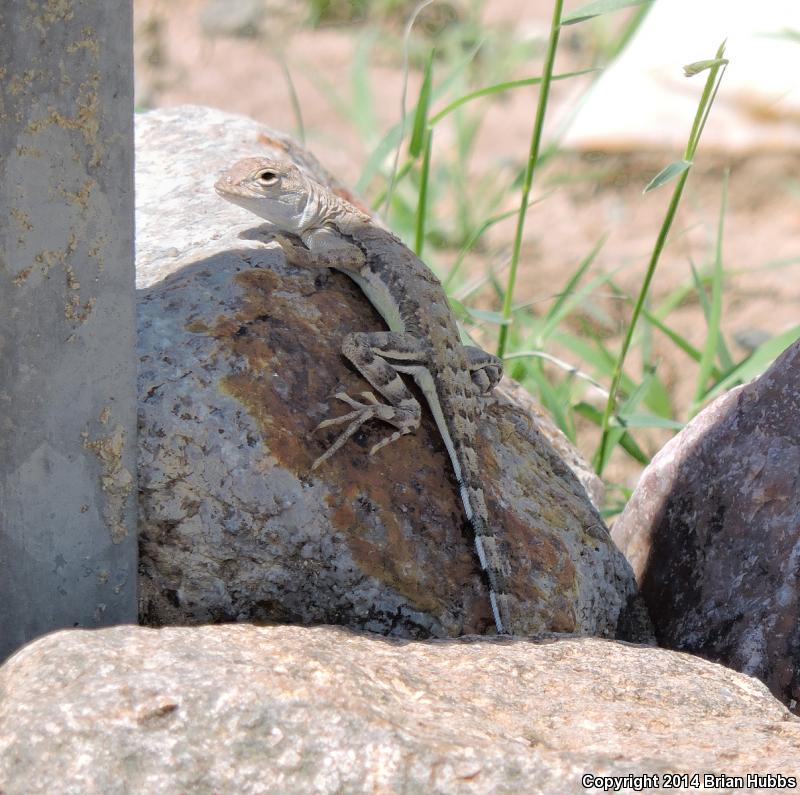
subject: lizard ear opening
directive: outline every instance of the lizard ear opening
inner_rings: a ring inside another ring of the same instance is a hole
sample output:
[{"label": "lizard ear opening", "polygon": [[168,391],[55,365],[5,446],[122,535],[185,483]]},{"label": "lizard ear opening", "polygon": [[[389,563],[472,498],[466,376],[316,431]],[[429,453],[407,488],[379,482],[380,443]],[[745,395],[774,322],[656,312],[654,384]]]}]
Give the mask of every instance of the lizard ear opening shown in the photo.
[{"label": "lizard ear opening", "polygon": [[269,170],[265,170],[260,172],[256,176],[257,180],[263,185],[269,186],[273,185],[277,182],[279,178],[277,174],[273,171]]}]

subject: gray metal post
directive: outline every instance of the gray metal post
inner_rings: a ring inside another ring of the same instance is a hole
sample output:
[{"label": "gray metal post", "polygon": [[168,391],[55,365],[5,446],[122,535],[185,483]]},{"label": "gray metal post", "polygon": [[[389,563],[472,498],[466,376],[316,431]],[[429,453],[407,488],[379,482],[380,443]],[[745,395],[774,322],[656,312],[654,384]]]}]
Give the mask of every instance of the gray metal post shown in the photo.
[{"label": "gray metal post", "polygon": [[133,252],[132,18],[130,0],[64,0],[35,3],[7,0],[0,1],[0,661],[26,641],[56,628],[91,627],[136,621],[134,263]]}]

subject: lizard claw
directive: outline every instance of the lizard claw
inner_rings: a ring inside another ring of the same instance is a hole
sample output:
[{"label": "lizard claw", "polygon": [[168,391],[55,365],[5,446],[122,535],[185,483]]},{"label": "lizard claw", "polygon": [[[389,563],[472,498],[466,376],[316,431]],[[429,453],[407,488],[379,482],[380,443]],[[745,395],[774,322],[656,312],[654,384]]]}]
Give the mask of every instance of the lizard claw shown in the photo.
[{"label": "lizard claw", "polygon": [[354,435],[362,423],[361,419],[357,417],[333,443],[324,453],[315,460],[311,467],[312,471],[316,469],[342,447],[349,438]]},{"label": "lizard claw", "polygon": [[325,453],[316,459],[312,465],[311,470],[316,469],[342,447],[349,438],[355,434],[362,424],[372,418],[381,416],[382,410],[394,411],[391,407],[380,404],[372,393],[365,392],[361,394],[370,402],[369,404],[361,403],[352,398],[344,392],[334,394],[335,398],[350,405],[354,410],[339,417],[328,418],[317,425],[314,431],[335,425],[350,423],[346,429],[338,436]]},{"label": "lizard claw", "polygon": [[411,432],[410,428],[404,428],[399,430],[377,443],[370,449],[369,454],[373,455],[378,451],[403,436]]},{"label": "lizard claw", "polygon": [[[322,421],[315,427],[314,432],[323,428],[351,421],[363,413],[373,410],[371,406],[359,402],[352,398],[344,392],[338,392],[333,396],[337,399],[346,403],[355,410],[338,417],[329,418]],[[380,405],[373,394],[364,392],[364,396],[371,395],[373,405]]]},{"label": "lizard claw", "polygon": [[374,445],[370,451],[370,455],[374,454],[385,446],[411,431],[415,425],[407,421],[405,413],[393,406],[381,403],[372,392],[366,391],[360,393],[367,402],[361,403],[343,392],[336,393],[334,397],[351,406],[354,410],[338,417],[334,417],[323,420],[316,427],[314,431],[333,426],[349,423],[343,432],[338,436],[325,453],[316,459],[312,465],[311,470],[316,469],[342,447],[349,438],[353,436],[364,423],[371,419],[376,418],[395,425],[397,429],[394,433]]},{"label": "lizard claw", "polygon": [[322,421],[314,428],[313,433],[324,428],[351,421],[362,414],[363,409],[359,409],[340,416],[326,419]]},{"label": "lizard claw", "polygon": [[[352,398],[345,392],[338,392],[333,396],[337,399],[348,404],[349,405],[354,408],[361,409],[365,408],[366,406]],[[365,396],[372,393],[361,392],[361,394]],[[373,402],[377,403],[377,402],[372,395]]]}]

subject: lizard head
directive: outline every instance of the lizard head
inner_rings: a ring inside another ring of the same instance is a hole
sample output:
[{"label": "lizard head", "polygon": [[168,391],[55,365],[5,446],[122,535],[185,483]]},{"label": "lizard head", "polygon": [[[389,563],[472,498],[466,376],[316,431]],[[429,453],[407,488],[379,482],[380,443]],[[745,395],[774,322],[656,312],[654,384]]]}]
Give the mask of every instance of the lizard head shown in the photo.
[{"label": "lizard head", "polygon": [[265,157],[254,157],[238,161],[215,182],[215,189],[218,194],[229,201],[240,206],[269,221],[282,230],[299,234],[310,224],[311,214],[310,200],[316,193],[311,180],[303,174],[299,168],[288,161]]}]

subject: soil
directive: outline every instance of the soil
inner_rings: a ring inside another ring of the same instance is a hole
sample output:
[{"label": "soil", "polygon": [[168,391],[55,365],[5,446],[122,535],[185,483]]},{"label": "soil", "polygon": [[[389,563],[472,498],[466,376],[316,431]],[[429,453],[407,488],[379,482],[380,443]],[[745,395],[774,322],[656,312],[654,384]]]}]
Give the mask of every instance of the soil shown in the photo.
[{"label": "soil", "polygon": [[[340,179],[354,184],[374,146],[336,106],[322,79],[346,98],[352,86],[351,68],[366,27],[362,23],[310,29],[304,22],[309,3],[267,1],[268,15],[254,17],[249,36],[226,33],[233,8],[247,16],[247,2],[230,0],[222,5],[204,0],[135,0],[137,106],[154,107],[186,103],[210,105],[252,117],[278,130],[295,133],[298,127],[282,62],[290,74],[302,113],[307,145]],[[690,261],[702,270],[713,256],[724,174],[730,171],[723,249],[726,278],[722,327],[735,359],[743,357],[755,342],[790,329],[800,318],[800,165],[799,153],[772,151],[746,157],[713,150],[713,113],[707,129],[711,145],[701,148],[653,285],[654,304],[691,279]],[[681,156],[676,150],[607,155],[579,153],[560,154],[537,178],[537,190],[548,195],[529,212],[516,301],[545,305],[603,235],[608,235],[593,272],[622,268],[614,281],[631,294],[638,288],[670,197],[670,187],[643,196],[642,187],[667,163]],[[475,166],[481,174],[512,173],[526,161],[536,97],[525,89],[485,103],[486,115],[476,146]],[[515,78],[537,74],[552,10],[551,0],[487,0],[482,14],[486,30],[511,29],[518,39],[530,38],[532,57],[515,69]],[[373,112],[382,131],[398,121],[402,89],[402,17],[386,21],[367,74],[375,96]],[[661,375],[684,419],[693,394],[696,368],[672,343],[656,336],[652,342]],[[585,35],[565,29],[556,70],[587,68],[586,54],[609,30],[604,28],[587,42]],[[682,303],[669,317],[670,324],[698,346],[706,332],[702,309],[696,299]],[[486,252],[468,260],[467,267],[477,274],[509,252],[514,222],[492,228]],[[552,118],[563,118],[590,77],[552,85]],[[605,474],[610,480],[633,487],[641,469],[625,455],[616,455]],[[613,348],[628,310],[609,294],[601,307],[612,320],[602,330]],[[598,439],[591,427],[581,427],[577,446],[590,458]],[[665,432],[644,434],[642,444],[651,455],[669,435]],[[443,151],[454,142],[446,127],[436,142]],[[407,96],[415,97],[420,75],[413,71]]]}]

